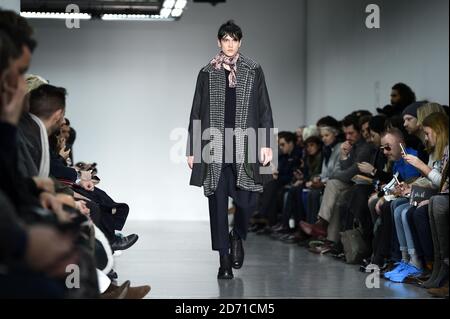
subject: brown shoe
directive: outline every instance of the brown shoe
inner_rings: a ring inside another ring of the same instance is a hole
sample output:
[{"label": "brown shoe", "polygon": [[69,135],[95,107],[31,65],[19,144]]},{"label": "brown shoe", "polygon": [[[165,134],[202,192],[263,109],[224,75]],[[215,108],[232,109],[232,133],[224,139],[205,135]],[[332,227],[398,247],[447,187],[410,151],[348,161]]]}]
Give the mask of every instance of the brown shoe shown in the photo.
[{"label": "brown shoe", "polygon": [[103,293],[100,296],[101,299],[124,299],[127,295],[130,285],[130,281],[126,280],[121,286],[117,286],[111,283],[107,290]]},{"label": "brown shoe", "polygon": [[131,287],[129,288],[127,293],[125,299],[141,299],[143,298],[150,292],[151,288],[149,285],[143,285],[145,286]]},{"label": "brown shoe", "polygon": [[313,224],[310,224],[302,221],[300,224],[301,230],[308,235],[312,236],[314,238],[319,238],[321,237],[326,238],[327,236],[327,222],[321,219],[319,219],[317,223]]}]

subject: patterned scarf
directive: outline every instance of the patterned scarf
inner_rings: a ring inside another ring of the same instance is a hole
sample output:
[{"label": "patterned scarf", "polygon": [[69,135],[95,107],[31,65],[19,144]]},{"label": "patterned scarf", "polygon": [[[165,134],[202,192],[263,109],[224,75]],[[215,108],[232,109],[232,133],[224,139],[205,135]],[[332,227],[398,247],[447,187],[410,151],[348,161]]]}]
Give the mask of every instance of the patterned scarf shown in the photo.
[{"label": "patterned scarf", "polygon": [[228,79],[229,79],[229,87],[231,88],[235,88],[237,83],[236,76],[237,67],[236,64],[240,56],[238,52],[234,57],[229,57],[224,54],[222,50],[211,60],[211,64],[215,69],[220,70],[223,66],[223,64],[229,66],[230,72]]}]

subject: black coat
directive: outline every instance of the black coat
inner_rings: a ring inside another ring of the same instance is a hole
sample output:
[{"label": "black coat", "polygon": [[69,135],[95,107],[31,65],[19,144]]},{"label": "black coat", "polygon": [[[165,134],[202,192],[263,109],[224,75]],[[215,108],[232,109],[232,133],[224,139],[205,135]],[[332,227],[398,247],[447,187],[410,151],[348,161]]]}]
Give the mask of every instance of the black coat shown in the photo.
[{"label": "black coat", "polygon": [[[247,83],[252,83],[250,90],[250,98],[248,104],[247,129],[254,129],[258,135],[258,128],[266,128],[266,134],[265,141],[260,141],[257,135],[256,137],[255,152],[259,158],[260,151],[257,144],[262,142],[261,146],[273,146],[273,136],[269,130],[274,127],[270,102],[263,71],[260,65],[250,66],[244,60],[238,59],[238,72],[246,73]],[[186,151],[187,156],[194,156],[194,145],[191,141],[201,141],[201,151],[210,141],[201,139],[198,132],[194,132],[193,120],[201,120],[201,133],[210,127],[210,110],[211,100],[210,89],[214,90],[214,88],[210,88],[210,72],[221,72],[219,71],[208,71],[208,66],[199,71],[189,122],[189,130],[188,143]],[[247,173],[257,184],[264,184],[272,179],[272,174],[260,174],[260,169],[261,165],[258,160],[253,164],[246,161],[244,166]],[[209,164],[207,164],[202,157],[201,162],[194,163],[190,180],[190,184],[196,186],[202,186],[205,179]],[[223,80],[225,83],[225,72],[221,70],[223,74]]]}]

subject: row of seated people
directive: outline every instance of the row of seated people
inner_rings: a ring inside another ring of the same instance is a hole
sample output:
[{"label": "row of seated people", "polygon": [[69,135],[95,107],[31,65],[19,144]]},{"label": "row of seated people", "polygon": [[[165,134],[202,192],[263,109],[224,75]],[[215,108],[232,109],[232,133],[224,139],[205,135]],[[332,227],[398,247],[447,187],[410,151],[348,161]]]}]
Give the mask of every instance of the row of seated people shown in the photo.
[{"label": "row of seated people", "polygon": [[66,107],[66,89],[52,85],[39,76],[25,75],[37,43],[33,38],[33,31],[24,18],[14,12],[0,10],[0,252],[0,298],[143,298],[151,291],[148,285],[132,287],[127,279],[120,286],[117,281],[118,276],[114,269],[114,260],[122,251],[131,247],[138,239],[137,233],[125,236],[120,233],[126,222],[129,212],[128,205],[114,200],[98,187],[100,179],[97,175],[97,165],[80,162],[74,166],[72,150],[75,139],[75,131],[65,117]]},{"label": "row of seated people", "polygon": [[352,264],[361,263],[361,271],[370,272],[377,268],[386,280],[402,283],[411,283],[427,289],[434,296],[448,297],[448,107],[426,101],[416,101],[414,92],[405,84],[399,83],[392,88],[391,105],[377,109],[378,115],[365,110],[354,111],[339,122],[331,116],[323,117],[314,125],[299,128],[296,132],[279,132],[278,137],[279,155],[278,168],[273,174],[274,179],[266,185],[250,225],[250,230],[285,242],[307,247],[312,253],[327,254]]}]

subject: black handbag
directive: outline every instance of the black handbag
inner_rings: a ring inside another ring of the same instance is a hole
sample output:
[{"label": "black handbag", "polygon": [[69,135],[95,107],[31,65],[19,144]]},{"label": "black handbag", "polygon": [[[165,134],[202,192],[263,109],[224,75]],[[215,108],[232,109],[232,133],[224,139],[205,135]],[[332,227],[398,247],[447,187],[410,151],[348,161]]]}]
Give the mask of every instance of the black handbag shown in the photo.
[{"label": "black handbag", "polygon": [[416,207],[423,201],[428,200],[433,196],[437,194],[439,190],[427,187],[412,185],[411,189],[410,198],[410,205]]}]

